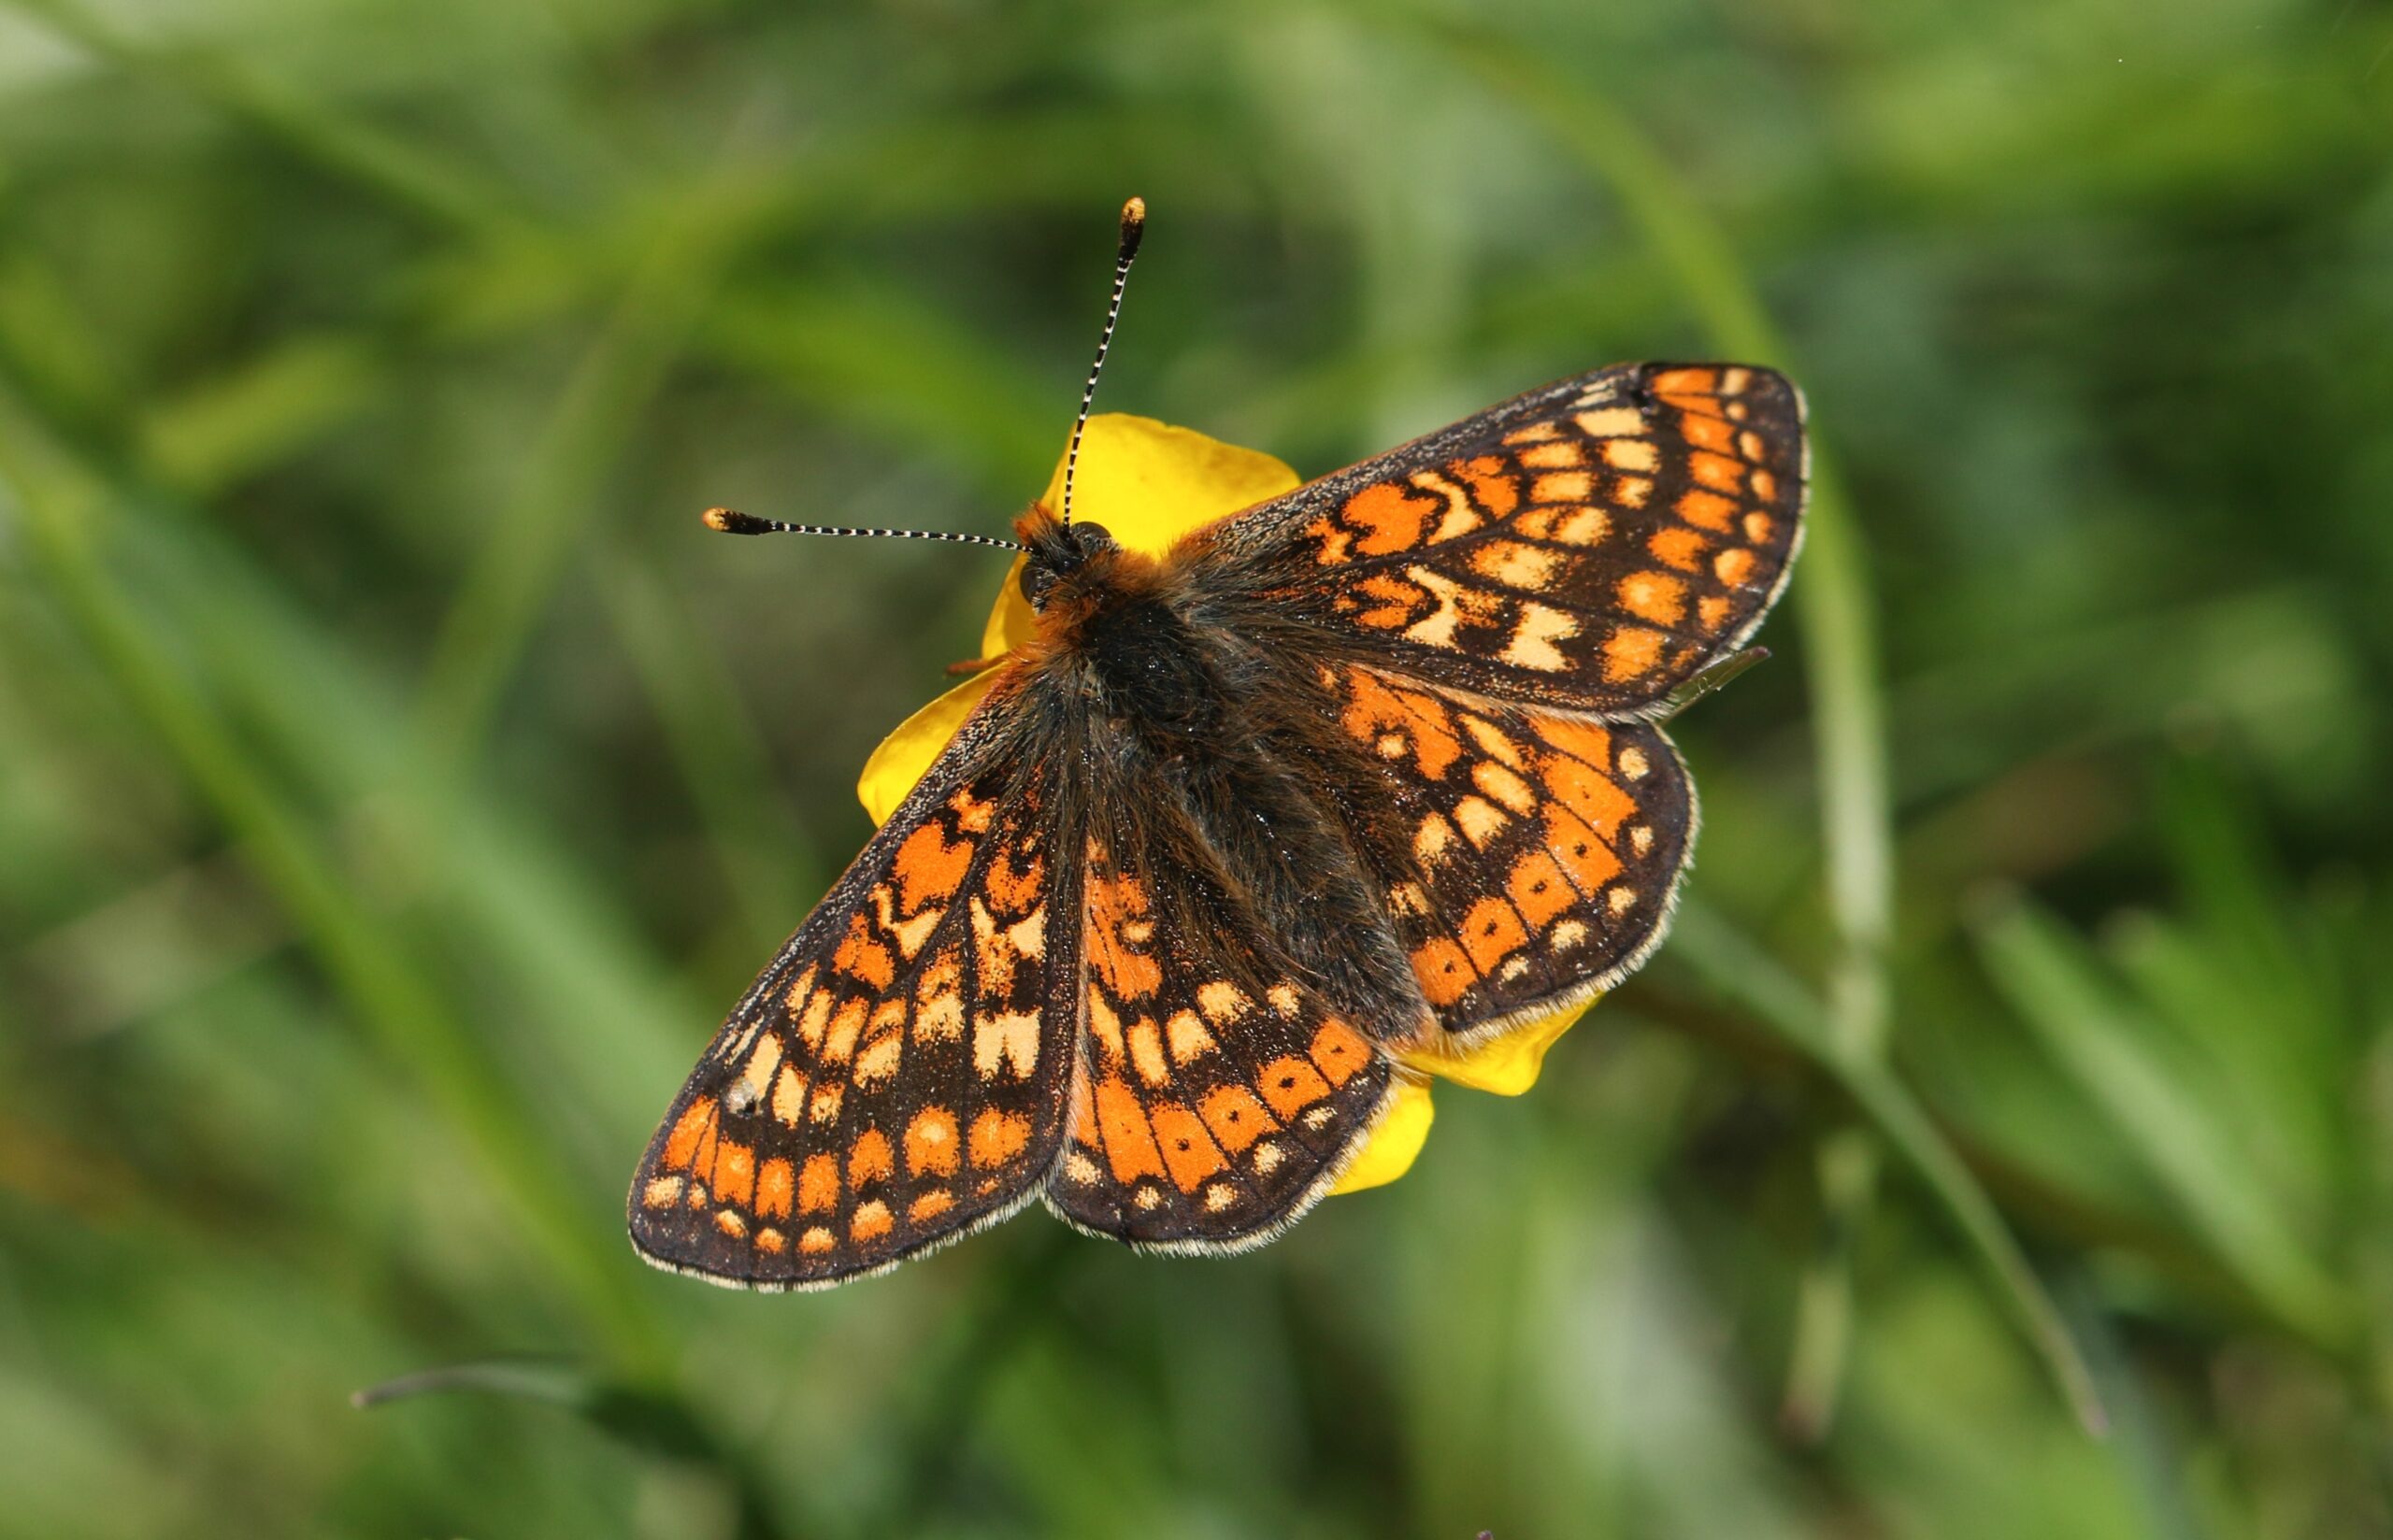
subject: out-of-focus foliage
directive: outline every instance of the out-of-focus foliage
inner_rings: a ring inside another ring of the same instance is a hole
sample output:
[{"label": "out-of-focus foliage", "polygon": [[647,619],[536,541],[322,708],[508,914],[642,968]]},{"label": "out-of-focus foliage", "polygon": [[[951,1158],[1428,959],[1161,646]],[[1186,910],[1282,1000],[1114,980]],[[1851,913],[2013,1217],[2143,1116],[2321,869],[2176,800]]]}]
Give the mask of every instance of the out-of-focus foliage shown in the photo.
[{"label": "out-of-focus foliage", "polygon": [[[9,0],[0,33],[0,1533],[863,1536],[2335,1536],[2393,1533],[2393,993],[2387,686],[2393,663],[2393,17],[2364,4],[1379,4],[768,6],[716,0]],[[1322,471],[1522,388],[1610,360],[1766,349],[1805,384],[1840,496],[1761,667],[1681,722],[1709,815],[1685,934],[1560,1047],[1522,1102],[1451,1094],[1415,1174],[1229,1263],[1143,1261],[1031,1216],[884,1279],[819,1297],[736,1297],[638,1267],[616,1212],[634,1155],[715,1020],[866,833],[850,788],[866,751],[974,648],[998,558],[916,542],[727,542],[695,522],[709,503],[834,522],[995,530],[1044,480],[1095,335],[1116,207],[1137,191],[1154,216],[1104,398]],[[2020,1319],[2050,1292],[2114,1429],[2084,1435]]]}]

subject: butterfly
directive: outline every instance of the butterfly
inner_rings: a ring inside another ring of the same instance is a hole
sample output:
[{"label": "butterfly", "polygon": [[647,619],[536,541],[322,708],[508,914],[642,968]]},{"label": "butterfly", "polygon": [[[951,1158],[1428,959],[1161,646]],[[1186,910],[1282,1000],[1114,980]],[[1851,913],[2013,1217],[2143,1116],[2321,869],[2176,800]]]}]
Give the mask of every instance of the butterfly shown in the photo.
[{"label": "butterfly", "polygon": [[[1697,828],[1696,789],[1659,720],[1689,687],[1736,660],[1786,583],[1800,538],[1807,468],[1801,396],[1782,375],[1753,364],[1626,364],[1560,380],[1193,532],[1159,557],[1126,549],[1093,522],[1037,504],[1017,521],[1021,592],[1038,616],[953,741],[735,1007],[668,1111],[638,1167],[628,1205],[632,1240],[651,1262],[721,1283],[767,1290],[820,1288],[877,1272],[1041,1201],[1072,1226],[1153,1251],[1230,1253],[1272,1239],[1331,1187],[1391,1103],[1406,1049],[1469,1049],[1612,989],[1662,940]],[[1101,365],[1144,211],[1135,201],[1125,219]],[[803,528],[713,510],[718,529]]]}]

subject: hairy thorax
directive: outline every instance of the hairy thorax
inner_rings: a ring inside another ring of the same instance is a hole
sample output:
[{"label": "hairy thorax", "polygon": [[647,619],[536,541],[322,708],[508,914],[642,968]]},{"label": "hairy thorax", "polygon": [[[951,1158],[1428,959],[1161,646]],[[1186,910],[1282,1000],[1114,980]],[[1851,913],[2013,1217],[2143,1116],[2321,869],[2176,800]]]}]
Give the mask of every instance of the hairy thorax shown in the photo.
[{"label": "hairy thorax", "polygon": [[[1263,919],[1307,982],[1353,1017],[1388,1036],[1408,1036],[1419,1015],[1411,975],[1385,920],[1385,893],[1370,874],[1383,864],[1360,849],[1360,823],[1391,822],[1378,807],[1342,806],[1323,793],[1324,786],[1370,784],[1351,743],[1334,728],[1335,705],[1277,649],[1213,620],[1196,578],[1182,563],[1121,549],[1099,526],[1062,524],[1039,507],[1015,526],[1030,550],[1022,583],[1038,614],[1037,632],[1018,660],[1021,684],[1053,708],[1030,714],[1086,735],[1064,748],[1089,769],[1093,799],[1142,826],[1141,844],[1211,873],[1225,891]],[[1396,1020],[1380,1020],[1391,1001],[1408,1002]]]},{"label": "hairy thorax", "polygon": [[1220,731],[1225,686],[1207,655],[1211,649],[1189,621],[1170,564],[1146,553],[1125,549],[1100,526],[1086,522],[1066,525],[1042,506],[1036,506],[1015,525],[1029,553],[1021,577],[1022,591],[1039,619],[1022,661],[1026,672],[1076,695],[1108,720],[1156,738],[1159,746]]}]

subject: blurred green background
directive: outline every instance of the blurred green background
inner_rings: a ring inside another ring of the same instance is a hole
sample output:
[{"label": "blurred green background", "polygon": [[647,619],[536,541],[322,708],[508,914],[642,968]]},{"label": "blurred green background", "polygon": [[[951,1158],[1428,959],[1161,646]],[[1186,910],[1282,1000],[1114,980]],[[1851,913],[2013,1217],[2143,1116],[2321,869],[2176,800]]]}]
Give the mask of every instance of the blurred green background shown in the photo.
[{"label": "blurred green background", "polygon": [[[2393,920],[2386,692],[2393,649],[2393,13],[2355,0],[1423,5],[899,3],[841,9],[687,0],[6,0],[0,36],[0,1532],[31,1535],[1251,1536],[2356,1536],[2393,1534]],[[1032,1215],[883,1279],[816,1297],[739,1297],[641,1268],[620,1234],[630,1165],[699,1045],[867,831],[851,785],[868,749],[972,649],[1002,559],[919,542],[727,542],[695,521],[712,502],[797,519],[994,531],[1045,483],[1096,333],[1119,202],[1140,192],[1154,212],[1103,399],[1325,470],[1542,380],[1622,358],[1762,356],[1810,392],[1824,478],[1813,542],[1764,665],[1681,721],[1709,816],[1686,920],[1654,966],[1593,1014],[1517,1102],[1452,1091],[1412,1176],[1325,1206],[1268,1251],[1216,1264],[1137,1259]]]}]

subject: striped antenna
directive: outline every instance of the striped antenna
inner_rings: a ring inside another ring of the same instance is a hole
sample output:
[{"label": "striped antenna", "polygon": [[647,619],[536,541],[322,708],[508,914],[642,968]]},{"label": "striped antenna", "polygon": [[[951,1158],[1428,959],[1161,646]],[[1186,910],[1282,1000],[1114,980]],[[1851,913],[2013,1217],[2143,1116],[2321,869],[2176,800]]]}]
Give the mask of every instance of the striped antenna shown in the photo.
[{"label": "striped antenna", "polygon": [[1141,197],[1132,196],[1122,211],[1117,264],[1105,324],[1068,443],[1062,497],[1061,522],[1069,525],[1073,486],[1079,450],[1096,386],[1118,320],[1129,273],[1142,236],[1147,207]]},{"label": "striped antenna", "polygon": [[723,533],[747,535],[784,533],[842,536],[916,538],[971,544],[1019,551],[1026,549],[1014,541],[969,533],[823,526],[764,519],[726,507],[715,507],[706,510],[702,520],[711,529]]}]

